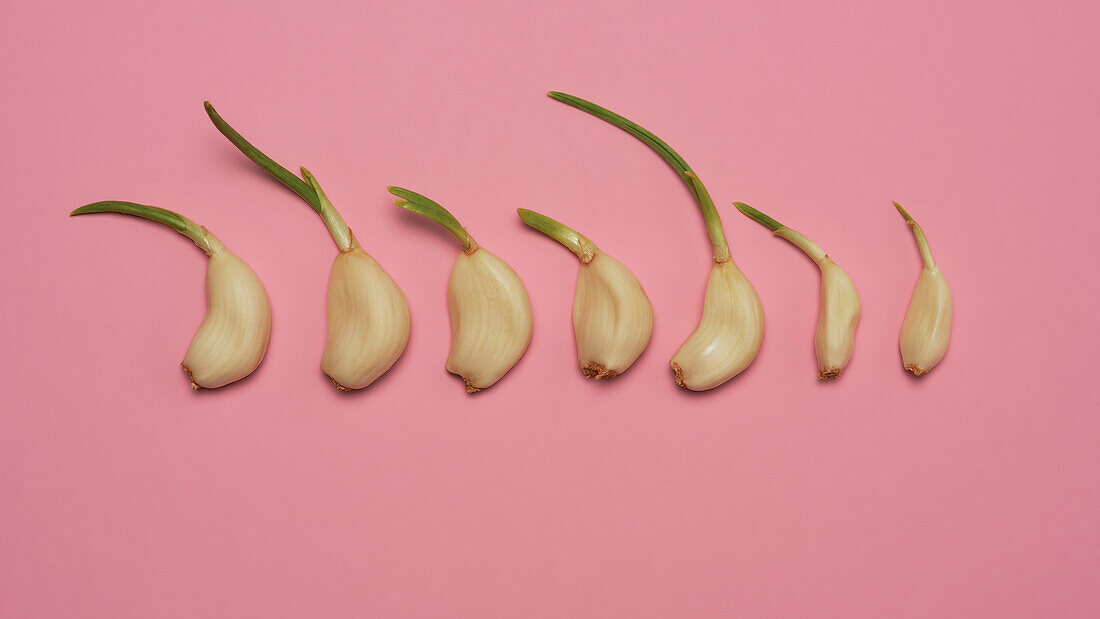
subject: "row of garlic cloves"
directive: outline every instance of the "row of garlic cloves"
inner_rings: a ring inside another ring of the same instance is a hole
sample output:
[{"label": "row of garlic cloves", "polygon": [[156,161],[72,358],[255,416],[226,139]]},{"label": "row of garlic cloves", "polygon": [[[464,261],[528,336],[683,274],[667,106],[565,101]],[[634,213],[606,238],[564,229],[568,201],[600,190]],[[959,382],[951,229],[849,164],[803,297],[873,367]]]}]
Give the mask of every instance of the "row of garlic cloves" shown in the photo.
[{"label": "row of garlic cloves", "polygon": [[[237,132],[206,101],[205,108],[216,128],[252,161],[303,199],[322,219],[337,248],[327,289],[327,336],[320,367],[339,391],[364,389],[386,373],[402,355],[409,340],[411,325],[408,303],[401,289],[374,258],[367,254],[315,178],[304,166],[299,177],[268,157]],[[520,360],[530,344],[533,323],[530,300],[522,281],[508,264],[479,245],[446,209],[424,196],[406,189],[390,186],[396,205],[431,219],[453,234],[462,248],[451,270],[447,296],[452,338],[445,369],[463,379],[468,394],[493,386]],[[590,102],[564,93],[550,92],[551,97],[593,115],[633,135],[658,153],[681,177],[698,204],[706,226],[713,257],[699,324],[669,361],[678,386],[700,392],[722,385],[746,369],[758,355],[764,335],[764,311],[753,286],[732,260],[720,218],[707,189],[683,158],[657,136],[630,120]],[[209,256],[206,284],[207,312],[182,362],[194,388],[218,388],[246,377],[258,367],[266,351],[271,330],[271,309],[265,290],[253,271],[203,227],[173,211],[129,202],[98,202],[74,210],[73,215],[110,212],[137,216],[169,226],[191,239]],[[637,278],[624,266],[573,229],[540,213],[518,208],[522,221],[568,248],[580,261],[572,314],[579,366],[585,377],[598,380],[616,377],[630,368],[648,346],[653,330],[653,306]],[[852,357],[861,304],[850,277],[811,240],[742,202],[734,205],[744,214],[804,251],[818,265],[822,279],[815,345],[819,379],[838,378]],[[895,202],[914,234],[924,265],[902,327],[900,346],[905,369],[920,377],[939,363],[946,351],[951,325],[951,295],[919,225]]]}]

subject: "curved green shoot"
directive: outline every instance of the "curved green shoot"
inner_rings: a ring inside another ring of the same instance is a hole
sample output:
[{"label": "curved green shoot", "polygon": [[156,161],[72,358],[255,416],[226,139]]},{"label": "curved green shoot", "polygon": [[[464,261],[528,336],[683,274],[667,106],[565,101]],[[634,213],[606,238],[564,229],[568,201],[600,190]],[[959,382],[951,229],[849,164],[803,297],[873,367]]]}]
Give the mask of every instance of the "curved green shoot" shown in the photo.
[{"label": "curved green shoot", "polygon": [[460,243],[464,251],[469,253],[477,248],[477,244],[452,214],[439,204],[424,196],[413,191],[389,185],[386,190],[400,199],[394,201],[395,205],[426,217],[440,225],[453,234]]},{"label": "curved green shoot", "polygon": [[208,255],[212,255],[213,247],[204,228],[193,221],[175,212],[162,208],[123,201],[101,201],[83,206],[72,211],[70,216],[98,213],[115,213],[135,216],[162,224],[172,228],[190,239]]},{"label": "curved green shoot", "polygon": [[309,182],[316,195],[320,207],[318,211],[336,244],[341,252],[346,252],[353,248],[356,244],[353,234],[338,212],[329,200],[314,176],[306,168],[300,167],[302,176]]},{"label": "curved green shoot", "polygon": [[630,120],[598,105],[575,96],[551,90],[548,95],[552,98],[593,115],[631,134],[657,152],[680,176],[694,196],[702,211],[712,246],[714,261],[723,262],[730,258],[729,250],[718,212],[707,190],[684,159],[666,143],[651,132]]},{"label": "curved green shoot", "polygon": [[765,214],[742,202],[734,202],[734,204],[740,212],[774,232],[784,227],[782,224]]},{"label": "curved green shoot", "polygon": [[769,216],[756,209],[742,202],[733,202],[740,212],[774,232],[778,236],[790,242],[807,254],[814,262],[820,265],[826,260],[827,256],[824,251],[811,240],[795,230],[785,226]]},{"label": "curved green shoot", "polygon": [[209,101],[205,101],[204,106],[209,117],[220,132],[244,154],[272,176],[297,194],[319,213],[323,214],[321,204],[314,190],[309,183],[301,179],[257,149],[234,129],[218,114]]},{"label": "curved green shoot", "polygon": [[898,202],[893,201],[894,206],[905,219],[912,230],[920,251],[923,263],[926,269],[933,270],[936,266],[926,237],[921,227],[907,212]]},{"label": "curved green shoot", "polygon": [[580,259],[582,263],[589,263],[594,256],[595,245],[590,240],[571,228],[551,218],[531,210],[519,208],[517,213],[525,224],[555,240],[567,248]]}]

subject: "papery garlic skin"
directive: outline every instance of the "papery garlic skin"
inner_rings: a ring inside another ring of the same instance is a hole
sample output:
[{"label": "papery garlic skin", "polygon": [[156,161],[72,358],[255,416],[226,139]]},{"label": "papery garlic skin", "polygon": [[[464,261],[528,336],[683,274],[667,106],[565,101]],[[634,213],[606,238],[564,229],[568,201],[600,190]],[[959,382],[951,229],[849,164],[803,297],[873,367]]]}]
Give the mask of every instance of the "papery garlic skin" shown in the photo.
[{"label": "papery garlic skin", "polygon": [[473,244],[470,250],[462,252],[456,260],[451,272],[448,288],[448,303],[452,333],[450,351],[446,364],[446,370],[464,379],[467,393],[474,393],[492,386],[516,364],[525,352],[531,340],[533,323],[530,301],[525,287],[513,269],[505,262],[485,249]]},{"label": "papery garlic skin", "polygon": [[675,373],[676,384],[692,391],[703,391],[719,386],[737,375],[750,365],[760,350],[764,333],[764,317],[762,305],[752,285],[731,260],[714,263],[709,277],[705,294],[702,318],[696,329],[673,357],[670,364]]},{"label": "papery garlic skin", "polygon": [[256,369],[264,357],[269,341],[271,325],[271,310],[268,297],[260,280],[247,264],[224,247],[213,235],[207,234],[209,258],[206,279],[206,314],[187,350],[182,365],[190,377],[193,388],[218,388],[246,377]]},{"label": "papery garlic skin", "polygon": [[409,340],[411,322],[407,301],[402,291],[376,260],[363,251],[356,243],[352,248],[337,255],[330,272],[327,295],[328,330],[326,344],[320,367],[339,390],[346,391],[367,387],[391,368],[404,351]]},{"label": "papery garlic skin", "polygon": [[945,356],[950,336],[952,312],[952,300],[950,291],[943,275],[936,266],[922,269],[916,285],[901,329],[900,340],[900,347],[904,368],[917,376],[921,376],[932,370]]},{"label": "papery garlic skin", "polygon": [[853,283],[848,274],[826,256],[820,264],[821,286],[818,323],[815,338],[815,350],[820,379],[824,380],[839,377],[851,358],[854,350],[854,340],[861,310],[859,298]]},{"label": "papery garlic skin", "polygon": [[573,312],[574,330],[580,367],[586,377],[597,379],[613,378],[630,367],[644,351],[651,338],[653,326],[653,311],[651,302],[635,276],[624,266],[609,255],[595,249],[589,262],[582,262],[578,276]]}]

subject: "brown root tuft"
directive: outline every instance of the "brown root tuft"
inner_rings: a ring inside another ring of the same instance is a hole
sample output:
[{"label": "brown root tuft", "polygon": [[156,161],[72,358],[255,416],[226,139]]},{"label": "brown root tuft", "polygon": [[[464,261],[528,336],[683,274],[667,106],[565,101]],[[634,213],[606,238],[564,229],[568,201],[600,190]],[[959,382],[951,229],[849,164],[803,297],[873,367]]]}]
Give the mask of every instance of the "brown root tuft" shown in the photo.
[{"label": "brown root tuft", "polygon": [[343,385],[330,376],[329,378],[334,385],[336,389],[342,392],[350,392],[351,390],[350,388]]},{"label": "brown root tuft", "polygon": [[927,373],[927,371],[918,367],[914,365],[908,365],[904,368],[915,376],[919,377]]},{"label": "brown root tuft", "polygon": [[824,381],[826,380],[837,379],[840,377],[842,369],[830,369],[819,373],[818,379]]},{"label": "brown root tuft", "polygon": [[687,386],[685,384],[682,371],[679,365],[675,363],[670,363],[670,365],[673,370],[675,374],[675,381],[678,386],[687,390]]},{"label": "brown root tuft", "polygon": [[192,372],[186,366],[181,364],[181,366],[187,374],[189,378],[192,390],[199,390],[203,388],[203,387],[195,382]]},{"label": "brown root tuft", "polygon": [[619,375],[619,372],[607,369],[605,366],[596,362],[588,362],[580,369],[586,378],[597,380],[611,379]]}]

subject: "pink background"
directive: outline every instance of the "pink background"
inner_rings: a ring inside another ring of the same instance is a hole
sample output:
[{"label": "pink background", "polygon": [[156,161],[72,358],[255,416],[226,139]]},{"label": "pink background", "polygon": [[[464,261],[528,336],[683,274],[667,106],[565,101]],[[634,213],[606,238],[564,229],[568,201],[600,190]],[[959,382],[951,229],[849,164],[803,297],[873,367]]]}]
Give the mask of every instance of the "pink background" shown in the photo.
[{"label": "pink background", "polygon": [[[5,175],[0,282],[0,615],[13,617],[546,616],[1086,617],[1100,615],[1100,429],[1095,402],[1098,336],[1095,243],[1100,162],[1095,2],[765,3],[389,3],[147,2],[8,2],[2,12],[0,158]],[[259,173],[216,132],[201,109],[205,98],[277,160],[313,170],[365,246],[400,283],[411,302],[414,332],[404,358],[376,387],[347,396],[334,391],[318,368],[325,327],[323,295],[334,248],[317,216],[291,193]],[[751,370],[723,388],[697,396],[676,389],[666,362],[697,321],[709,259],[703,226],[687,191],[665,164],[636,139],[544,96],[550,88],[576,93],[638,120],[674,145],[702,176],[720,206],[735,259],[757,288],[768,318],[764,348]],[[386,184],[415,188],[451,208],[482,244],[513,264],[530,289],[536,332],[527,356],[496,388],[472,398],[442,368],[449,341],[444,288],[457,245],[440,230],[390,205]],[[267,360],[249,380],[218,392],[192,393],[178,364],[203,311],[204,258],[187,240],[154,225],[117,217],[67,218],[69,209],[99,199],[127,199],[175,208],[209,227],[260,274],[272,299],[275,324]],[[636,272],[656,306],[654,341],[634,369],[611,384],[586,383],[575,366],[570,316],[577,265],[568,252],[520,225],[515,207],[541,210],[577,227]],[[812,357],[818,275],[807,259],[729,206],[746,200],[816,240],[852,275],[864,303],[855,359],[839,383],[819,384]],[[902,373],[896,337],[919,267],[918,251],[890,201],[897,198],[923,223],[955,296],[954,332],[946,361],[920,382]]]}]

